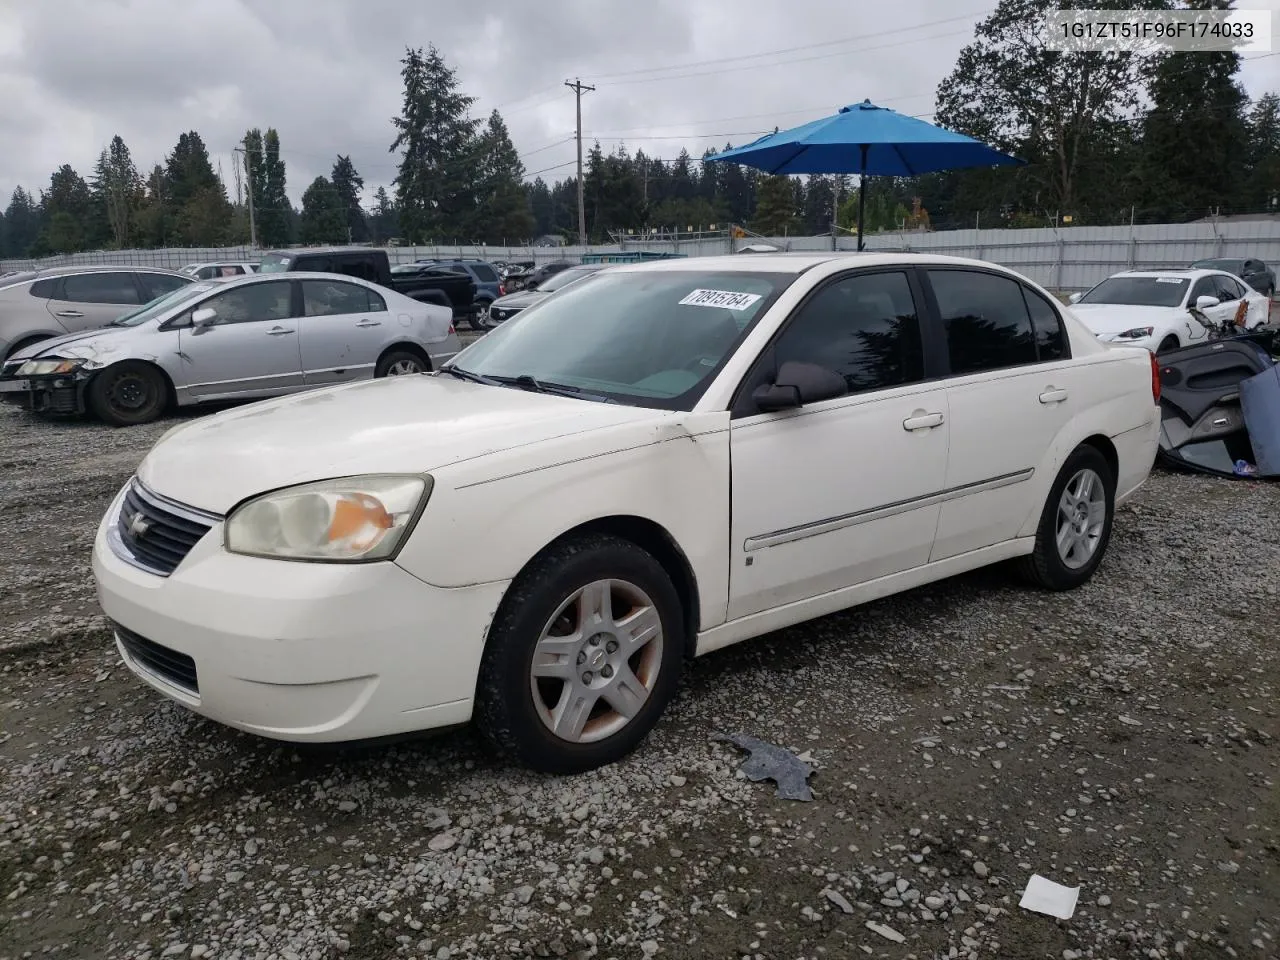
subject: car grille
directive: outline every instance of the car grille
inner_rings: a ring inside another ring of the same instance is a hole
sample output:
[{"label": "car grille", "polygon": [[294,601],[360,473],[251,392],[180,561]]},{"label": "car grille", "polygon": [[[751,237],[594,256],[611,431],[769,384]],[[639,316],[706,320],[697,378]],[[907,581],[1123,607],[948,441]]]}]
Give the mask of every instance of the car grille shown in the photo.
[{"label": "car grille", "polygon": [[189,656],[151,641],[117,623],[111,622],[116,637],[131,659],[145,670],[176,686],[195,694],[199,692],[196,666],[194,660]]},{"label": "car grille", "polygon": [[173,572],[191,550],[208,532],[217,518],[167,501],[148,491],[135,479],[127,491],[121,507],[117,523],[117,532],[120,544],[137,565],[155,574],[166,576]]}]

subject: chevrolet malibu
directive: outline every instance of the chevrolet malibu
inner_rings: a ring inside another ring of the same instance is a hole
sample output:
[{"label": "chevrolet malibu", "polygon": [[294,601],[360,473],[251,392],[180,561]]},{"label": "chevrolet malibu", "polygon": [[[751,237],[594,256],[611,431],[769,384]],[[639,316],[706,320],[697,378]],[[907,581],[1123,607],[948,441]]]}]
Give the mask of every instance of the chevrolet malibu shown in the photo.
[{"label": "chevrolet malibu", "polygon": [[286,741],[356,741],[477,721],[490,740],[521,763],[547,772],[579,772],[621,759],[644,738],[675,693],[685,658],[988,564],[1012,560],[1039,587],[1067,591],[1091,579],[1106,553],[1116,508],[1147,479],[1158,440],[1158,371],[1147,349],[1105,345],[1024,276],[980,261],[913,254],[829,254],[704,258],[617,267],[528,308],[518,324],[500,326],[433,374],[344,385],[256,404],[176,426],[157,443],[106,511],[92,551],[97,590],[123,660],[144,682],[196,712],[245,731]]}]

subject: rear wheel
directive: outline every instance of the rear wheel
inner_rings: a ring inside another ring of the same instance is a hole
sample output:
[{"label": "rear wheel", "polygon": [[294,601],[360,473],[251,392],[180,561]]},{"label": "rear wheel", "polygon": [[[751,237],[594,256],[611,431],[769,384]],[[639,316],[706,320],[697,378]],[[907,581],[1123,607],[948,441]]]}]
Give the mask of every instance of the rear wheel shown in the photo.
[{"label": "rear wheel", "polygon": [[379,378],[384,377],[420,374],[425,372],[430,368],[419,355],[407,350],[394,350],[382,355],[375,369],[375,377]]},{"label": "rear wheel", "polygon": [[1068,457],[1050,491],[1037,531],[1034,552],[1022,560],[1021,571],[1030,581],[1044,588],[1056,591],[1073,590],[1089,580],[1099,566],[1109,544],[1114,516],[1115,476],[1106,458],[1092,445],[1080,445]]},{"label": "rear wheel", "polygon": [[169,398],[168,385],[162,373],[151,365],[138,361],[124,361],[108,367],[96,375],[90,383],[87,392],[87,405],[91,412],[106,423],[117,426],[131,426],[150,422],[159,418],[167,407]]},{"label": "rear wheel", "polygon": [[1162,340],[1157,349],[1157,354],[1162,354],[1179,348],[1179,342],[1176,336],[1170,335]]},{"label": "rear wheel", "polygon": [[484,734],[501,750],[537,771],[559,774],[578,773],[618,761],[635,748],[656,723],[676,689],[683,656],[684,632],[680,601],[671,580],[654,557],[628,541],[606,534],[562,542],[535,560],[514,582],[495,617],[482,662],[476,696],[476,718]]},{"label": "rear wheel", "polygon": [[476,302],[475,312],[470,315],[468,322],[472,330],[479,332],[486,331],[489,327],[489,314],[490,306],[492,301],[484,300]]}]

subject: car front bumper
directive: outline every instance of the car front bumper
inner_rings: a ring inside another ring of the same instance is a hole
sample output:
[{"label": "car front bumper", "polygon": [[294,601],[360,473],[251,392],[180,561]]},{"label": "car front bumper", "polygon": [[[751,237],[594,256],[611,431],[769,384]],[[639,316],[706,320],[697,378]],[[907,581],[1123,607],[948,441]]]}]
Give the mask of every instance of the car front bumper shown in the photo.
[{"label": "car front bumper", "polygon": [[60,415],[72,415],[85,413],[85,391],[89,378],[88,373],[77,372],[65,374],[0,379],[0,402],[18,405],[37,413]]},{"label": "car front bumper", "polygon": [[221,545],[222,525],[216,523],[167,578],[141,570],[113,548],[107,536],[118,521],[122,490],[99,525],[91,559],[100,605],[113,626],[117,648],[126,665],[153,688],[199,714],[232,727],[266,737],[293,742],[344,742],[371,739],[466,723],[471,717],[476,679],[488,627],[508,583],[498,582],[459,588],[440,588],[422,582],[394,563],[324,564],[273,560],[228,554]]}]

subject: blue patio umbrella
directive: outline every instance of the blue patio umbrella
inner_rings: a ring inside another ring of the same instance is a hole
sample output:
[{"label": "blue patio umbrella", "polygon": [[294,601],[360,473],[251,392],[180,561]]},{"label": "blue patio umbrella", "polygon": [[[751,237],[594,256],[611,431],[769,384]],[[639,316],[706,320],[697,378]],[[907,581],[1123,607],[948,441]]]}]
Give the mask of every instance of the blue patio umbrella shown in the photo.
[{"label": "blue patio umbrella", "polygon": [[752,142],[708,158],[708,162],[734,162],[749,165],[773,174],[859,174],[858,249],[862,251],[866,176],[911,176],[951,169],[1024,164],[1023,160],[1002,153],[977,140],[866,101],[841,108],[837,114],[787,130],[767,135]]}]

